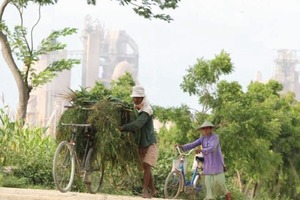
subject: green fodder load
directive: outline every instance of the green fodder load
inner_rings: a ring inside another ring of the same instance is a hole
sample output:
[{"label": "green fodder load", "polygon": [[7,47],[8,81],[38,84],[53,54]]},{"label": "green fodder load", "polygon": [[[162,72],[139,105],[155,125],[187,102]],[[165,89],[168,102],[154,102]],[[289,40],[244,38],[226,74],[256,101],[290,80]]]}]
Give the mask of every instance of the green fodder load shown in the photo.
[{"label": "green fodder load", "polygon": [[114,164],[123,164],[129,162],[135,161],[137,156],[137,138],[135,134],[127,132],[119,132],[118,127],[125,122],[122,122],[122,113],[130,112],[130,110],[126,110],[127,108],[120,103],[115,101],[107,100],[103,100],[96,103],[93,107],[93,112],[90,113],[88,117],[88,122],[92,124],[95,131],[95,138],[96,142],[95,146],[96,150],[104,154],[102,157],[106,160],[111,162]]},{"label": "green fodder load", "polygon": [[[99,101],[88,107],[83,108],[77,107],[67,109],[61,116],[57,129],[56,138],[58,142],[65,140],[70,140],[72,128],[68,126],[62,126],[61,123],[91,124],[93,126],[90,130],[92,135],[93,141],[92,145],[94,149],[100,153],[104,163],[105,163],[105,176],[111,177],[110,182],[115,185],[125,185],[129,183],[132,176],[136,174],[137,166],[139,164],[138,151],[138,145],[139,135],[131,132],[120,132],[118,129],[119,126],[129,122],[134,118],[134,113],[128,106],[128,105],[119,100],[111,98],[107,98]],[[84,128],[78,128],[76,140],[76,151],[79,159],[83,157],[84,150],[86,143],[84,136]]]},{"label": "green fodder load", "polygon": [[[71,138],[72,128],[71,126],[66,126],[62,125],[62,123],[69,124],[83,124],[87,123],[87,118],[90,111],[88,110],[84,110],[78,107],[72,107],[65,110],[60,119],[56,130],[56,139],[57,143],[58,143],[64,140],[69,141],[70,141]],[[84,129],[83,127],[79,127],[77,128],[76,139],[76,151],[79,158],[81,158],[83,155],[86,142],[84,135]]]}]

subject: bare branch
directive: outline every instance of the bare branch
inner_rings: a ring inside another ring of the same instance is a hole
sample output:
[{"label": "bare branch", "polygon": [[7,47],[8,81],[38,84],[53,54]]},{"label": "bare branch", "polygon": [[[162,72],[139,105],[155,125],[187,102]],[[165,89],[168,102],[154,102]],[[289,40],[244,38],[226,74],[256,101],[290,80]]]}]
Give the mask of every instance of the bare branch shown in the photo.
[{"label": "bare branch", "polygon": [[33,32],[35,28],[38,24],[41,18],[41,5],[39,5],[39,15],[37,21],[33,26],[31,30],[31,48],[30,50],[32,53],[33,49]]},{"label": "bare branch", "polygon": [[0,20],[2,21],[3,16],[4,12],[4,11],[6,7],[10,2],[10,0],[4,0],[1,5],[0,10]]}]

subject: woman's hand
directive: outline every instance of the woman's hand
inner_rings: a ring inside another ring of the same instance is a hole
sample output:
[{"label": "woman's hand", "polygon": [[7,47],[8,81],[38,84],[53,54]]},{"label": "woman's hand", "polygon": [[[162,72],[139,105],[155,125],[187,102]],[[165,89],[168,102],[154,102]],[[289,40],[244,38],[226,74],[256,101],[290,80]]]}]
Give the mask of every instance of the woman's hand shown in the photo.
[{"label": "woman's hand", "polygon": [[203,151],[200,149],[196,149],[195,152],[197,154],[199,154]]}]

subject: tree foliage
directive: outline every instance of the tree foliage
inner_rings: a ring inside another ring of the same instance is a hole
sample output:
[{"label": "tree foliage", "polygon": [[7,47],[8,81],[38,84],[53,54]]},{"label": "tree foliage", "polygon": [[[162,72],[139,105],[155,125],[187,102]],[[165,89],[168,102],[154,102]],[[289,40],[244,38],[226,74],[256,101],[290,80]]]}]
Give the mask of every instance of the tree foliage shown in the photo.
[{"label": "tree foliage", "polygon": [[[80,61],[76,59],[65,59],[55,60],[43,69],[37,69],[36,65],[42,55],[46,55],[55,52],[62,51],[65,49],[66,45],[58,41],[59,38],[74,34],[77,30],[73,28],[65,28],[61,30],[54,31],[46,38],[42,40],[40,44],[36,49],[34,43],[34,30],[40,21],[41,17],[40,12],[41,7],[46,5],[53,4],[53,1],[46,0],[32,1],[6,0],[1,4],[0,11],[0,41],[2,48],[2,55],[10,70],[15,80],[19,94],[19,100],[17,114],[17,119],[24,121],[26,117],[27,110],[27,106],[32,90],[51,81],[60,71],[71,69],[75,64],[79,64]],[[34,24],[28,32],[28,27],[25,27],[23,15],[27,7],[31,3],[39,4],[39,15]],[[12,5],[18,11],[20,22],[20,24],[16,25],[12,31],[8,28],[7,23],[3,18],[7,5]],[[21,66],[17,65],[18,61],[21,61]]]},{"label": "tree foliage", "polygon": [[[164,135],[159,137],[164,139],[164,145],[172,140],[174,146],[177,142],[182,143],[192,142],[197,136],[197,132],[191,128],[197,124],[202,122],[207,119],[213,122],[216,126],[215,132],[219,135],[224,156],[228,171],[229,180],[233,180],[229,184],[231,188],[235,188],[239,191],[246,197],[252,196],[253,198],[264,199],[298,199],[300,194],[299,190],[300,186],[299,177],[299,153],[300,121],[299,108],[300,104],[295,99],[295,95],[291,93],[282,94],[282,85],[276,81],[272,80],[266,83],[251,82],[245,92],[240,84],[234,81],[230,82],[221,79],[221,76],[231,73],[233,69],[229,55],[224,52],[210,60],[198,59],[198,63],[188,69],[181,85],[183,91],[198,97],[201,105],[205,107],[202,112],[185,113],[186,107],[164,109],[160,107],[159,118],[174,123],[173,127],[160,129]],[[193,126],[184,126],[184,124],[193,124]],[[183,126],[185,131],[181,132]],[[178,134],[180,131],[183,135]]]},{"label": "tree foliage", "polygon": [[[37,71],[34,67],[39,59],[39,56],[48,54],[52,52],[59,51],[65,49],[66,45],[58,42],[58,38],[67,36],[76,33],[76,29],[70,28],[65,28],[61,30],[54,31],[45,39],[41,43],[39,47],[35,51],[34,46],[34,30],[40,21],[41,19],[41,7],[57,3],[57,0],[4,0],[1,5],[0,10],[0,42],[2,46],[2,54],[16,82],[19,94],[19,101],[17,113],[17,119],[25,120],[27,111],[27,106],[30,96],[31,90],[49,82],[60,72],[64,70],[69,70],[74,64],[79,64],[79,60],[73,59],[63,59],[55,61],[41,71]],[[172,19],[167,13],[156,13],[156,9],[163,11],[176,8],[181,0],[144,0],[140,1],[126,0],[117,0],[121,6],[132,6],[135,13],[148,19],[156,18],[170,22]],[[20,24],[14,27],[14,31],[10,31],[3,17],[8,4],[14,6],[18,12],[20,20]],[[24,26],[24,20],[23,15],[27,8],[31,4],[37,4],[39,16],[36,20],[36,22],[28,32],[28,28]],[[87,0],[87,4],[95,5],[97,0]],[[23,66],[18,66],[16,61],[21,61]]]},{"label": "tree foliage", "polygon": [[180,86],[183,91],[189,93],[189,95],[194,95],[198,96],[199,100],[199,104],[203,106],[205,112],[214,106],[214,100],[216,93],[216,85],[222,75],[230,74],[233,70],[233,65],[231,61],[230,55],[223,50],[222,50],[220,54],[216,55],[214,59],[209,60],[203,59],[205,58],[198,59],[195,65],[188,68],[187,73],[183,78],[183,80]]},{"label": "tree foliage", "polygon": [[[236,83],[229,83],[224,81],[218,84],[218,106],[213,111],[213,117],[216,123],[220,124],[218,131],[222,139],[226,162],[238,173],[241,178],[240,183],[246,183],[242,189],[247,194],[250,188],[253,190],[257,187],[261,190],[254,191],[257,196],[265,189],[272,198],[282,198],[289,193],[286,186],[287,182],[283,179],[282,175],[288,177],[289,181],[299,185],[289,172],[297,162],[289,155],[284,152],[288,151],[294,153],[299,151],[298,142],[293,142],[290,140],[297,141],[300,136],[298,129],[300,124],[299,116],[295,114],[294,106],[299,104],[294,99],[291,101],[285,96],[280,95],[282,85],[275,81],[270,81],[266,84],[254,82],[249,85],[247,93],[239,90],[232,89]],[[293,195],[287,195],[294,198],[298,195],[295,189]],[[291,162],[286,162],[286,160],[294,160]],[[294,170],[297,175],[299,172]],[[223,100],[226,96],[226,101]]]},{"label": "tree foliage", "polygon": [[[115,0],[122,6],[131,6],[134,12],[140,16],[141,16],[147,19],[160,19],[169,22],[174,19],[172,19],[171,15],[165,13],[161,13],[155,10],[165,11],[164,12],[168,10],[177,8],[180,1],[181,0],[143,0],[139,1],[135,0]],[[88,5],[89,4],[96,5],[97,1],[95,0],[87,0]],[[56,0],[57,3],[58,0]]]}]

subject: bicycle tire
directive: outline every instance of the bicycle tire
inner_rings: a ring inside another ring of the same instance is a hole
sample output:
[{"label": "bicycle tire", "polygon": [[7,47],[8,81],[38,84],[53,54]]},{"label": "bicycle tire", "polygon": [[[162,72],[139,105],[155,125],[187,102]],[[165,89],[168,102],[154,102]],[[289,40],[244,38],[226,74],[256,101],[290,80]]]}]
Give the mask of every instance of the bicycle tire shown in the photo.
[{"label": "bicycle tire", "polygon": [[196,189],[200,189],[199,190],[203,187],[201,187],[201,183],[200,182],[201,178],[200,174],[197,174],[195,178],[193,183],[193,187]]},{"label": "bicycle tire", "polygon": [[74,181],[75,167],[75,157],[73,153],[73,148],[70,143],[66,141],[62,141],[58,146],[55,153],[53,161],[53,176],[54,182],[58,190],[64,193],[70,190],[73,182]]},{"label": "bicycle tire", "polygon": [[199,174],[197,174],[193,182],[193,191],[191,199],[196,200],[196,199],[200,199],[200,194],[202,190],[201,175]]},{"label": "bicycle tire", "polygon": [[84,179],[84,183],[86,184],[87,189],[89,193],[94,194],[98,192],[99,191],[103,181],[104,173],[104,167],[102,163],[101,156],[99,153],[92,148],[88,150],[88,152],[85,164],[85,169],[86,171]]},{"label": "bicycle tire", "polygon": [[170,172],[167,177],[165,181],[164,190],[164,192],[165,198],[172,199],[176,199],[179,195],[182,190],[184,182],[182,173],[180,171],[176,170],[171,172]]}]

